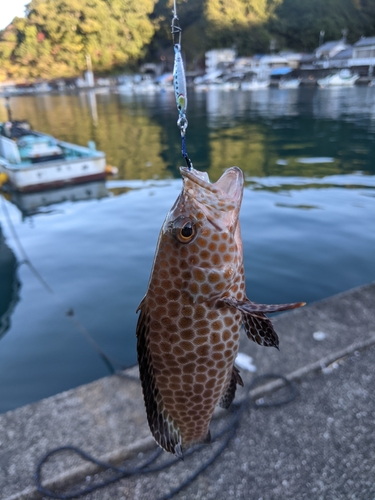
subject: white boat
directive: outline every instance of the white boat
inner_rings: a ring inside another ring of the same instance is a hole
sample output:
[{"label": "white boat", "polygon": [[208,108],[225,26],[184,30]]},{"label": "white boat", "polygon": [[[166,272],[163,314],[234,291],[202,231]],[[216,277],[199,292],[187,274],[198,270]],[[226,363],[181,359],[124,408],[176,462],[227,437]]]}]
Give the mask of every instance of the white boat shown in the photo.
[{"label": "white boat", "polygon": [[254,78],[250,80],[245,80],[241,82],[241,89],[244,90],[254,90],[267,88],[269,85],[269,80],[259,80],[256,78]]},{"label": "white boat", "polygon": [[10,121],[0,124],[0,172],[5,173],[12,188],[21,191],[35,191],[106,178],[106,159],[104,153],[95,149],[95,145],[91,140],[87,148],[58,140],[49,135],[32,130],[29,124],[24,121]]},{"label": "white boat", "polygon": [[349,70],[341,70],[341,71],[332,75],[329,75],[323,78],[317,80],[317,82],[320,87],[335,86],[353,86],[358,79],[360,75],[351,73]]},{"label": "white boat", "polygon": [[220,88],[223,90],[237,90],[240,88],[241,82],[241,77],[237,75],[231,75],[229,76],[223,79],[223,80],[221,84],[220,83]]},{"label": "white boat", "polygon": [[117,86],[117,89],[118,93],[127,94],[132,94],[134,91],[134,86],[132,82],[128,81],[129,82],[125,82]]},{"label": "white boat", "polygon": [[301,80],[298,78],[295,78],[291,79],[279,80],[279,88],[282,89],[294,89],[299,87],[300,83]]}]

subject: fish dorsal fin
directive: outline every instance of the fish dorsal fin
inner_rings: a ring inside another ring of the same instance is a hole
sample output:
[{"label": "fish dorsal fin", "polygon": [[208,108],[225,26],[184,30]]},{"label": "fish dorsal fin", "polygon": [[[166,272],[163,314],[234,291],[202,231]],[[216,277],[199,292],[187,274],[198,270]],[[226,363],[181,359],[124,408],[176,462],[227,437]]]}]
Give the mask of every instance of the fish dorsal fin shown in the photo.
[{"label": "fish dorsal fin", "polygon": [[277,334],[274,329],[271,320],[266,317],[265,313],[283,311],[297,308],[306,304],[302,302],[285,304],[272,304],[268,305],[264,304],[259,304],[252,302],[248,299],[244,301],[238,301],[234,299],[228,298],[223,301],[231,307],[235,307],[241,311],[245,330],[248,337],[250,339],[262,346],[272,346],[278,349],[279,341]]},{"label": "fish dorsal fin", "polygon": [[235,396],[236,389],[238,384],[243,387],[244,385],[238,369],[237,367],[233,366],[233,368],[229,382],[229,383],[224,393],[219,401],[219,406],[226,409],[230,406]]},{"label": "fish dorsal fin", "polygon": [[181,458],[183,458],[180,432],[177,425],[169,414],[164,406],[161,395],[157,386],[151,354],[149,347],[149,335],[150,319],[147,306],[144,299],[139,306],[140,314],[138,320],[136,333],[137,337],[137,348],[140,376],[146,409],[148,423],[153,436],[157,443],[165,450],[172,453]]}]

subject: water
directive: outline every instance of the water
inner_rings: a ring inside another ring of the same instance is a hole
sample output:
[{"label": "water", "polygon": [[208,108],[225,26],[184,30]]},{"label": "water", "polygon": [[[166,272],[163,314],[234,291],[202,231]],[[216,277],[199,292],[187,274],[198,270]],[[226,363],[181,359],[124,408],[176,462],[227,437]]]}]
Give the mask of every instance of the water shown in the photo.
[{"label": "water", "polygon": [[[94,138],[99,149],[106,152],[108,163],[119,168],[118,179],[40,195],[12,197],[5,193],[0,203],[0,413],[107,375],[107,367],[79,330],[82,325],[109,355],[126,365],[136,362],[135,345],[136,308],[146,290],[156,242],[163,219],[180,191],[181,183],[177,167],[181,163],[174,96],[167,92],[151,96],[128,97],[112,93],[26,96],[11,99],[14,117],[28,119],[35,128],[71,142],[83,144]],[[356,87],[331,89],[268,89],[251,92],[227,92],[191,93],[189,102],[187,148],[196,168],[208,171],[215,181],[226,167],[237,164],[245,171],[246,185],[241,216],[248,294],[253,301],[264,302],[315,301],[375,279],[375,88]],[[24,252],[51,289],[51,293],[25,262]],[[0,101],[0,121],[5,119],[5,110]],[[16,232],[21,248],[11,230]],[[75,316],[66,315],[71,309]]]}]

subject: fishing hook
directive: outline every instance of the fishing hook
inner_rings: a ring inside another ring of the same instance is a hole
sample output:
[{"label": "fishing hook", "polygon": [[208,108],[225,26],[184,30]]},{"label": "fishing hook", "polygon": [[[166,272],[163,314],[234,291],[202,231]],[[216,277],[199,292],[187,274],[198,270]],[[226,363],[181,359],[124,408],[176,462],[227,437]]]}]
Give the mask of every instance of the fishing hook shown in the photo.
[{"label": "fishing hook", "polygon": [[[180,26],[177,14],[176,0],[174,0],[173,16],[171,26],[171,31],[173,40],[175,56],[174,61],[173,78],[176,101],[177,108],[179,113],[177,124],[180,130],[182,144],[181,153],[185,160],[189,171],[192,167],[192,163],[187,154],[186,149],[186,130],[188,125],[188,121],[186,116],[187,102],[186,81],[184,68],[181,51],[181,45],[182,29]],[[176,42],[176,37],[178,34],[178,39]]]}]

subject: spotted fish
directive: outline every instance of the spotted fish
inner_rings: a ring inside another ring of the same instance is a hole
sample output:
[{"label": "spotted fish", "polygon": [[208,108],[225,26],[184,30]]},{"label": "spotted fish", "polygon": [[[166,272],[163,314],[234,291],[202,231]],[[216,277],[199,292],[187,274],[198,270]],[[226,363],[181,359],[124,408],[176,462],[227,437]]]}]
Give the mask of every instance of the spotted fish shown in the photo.
[{"label": "spotted fish", "polygon": [[147,292],[138,309],[140,313],[137,325],[137,347],[141,381],[149,426],[157,444],[179,457],[190,444],[210,440],[209,425],[216,404],[228,408],[234,398],[237,384],[244,385],[238,370],[234,364],[239,345],[240,331],[243,324],[248,337],[260,345],[278,347],[278,337],[265,313],[296,308],[304,304],[263,305],[252,302],[246,297],[242,244],[240,232],[239,214],[243,193],[244,180],[242,171],[236,167],[229,168],[216,183],[211,184],[207,174],[191,168],[181,167],[183,189],[167,216],[161,229]]}]

